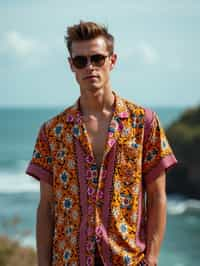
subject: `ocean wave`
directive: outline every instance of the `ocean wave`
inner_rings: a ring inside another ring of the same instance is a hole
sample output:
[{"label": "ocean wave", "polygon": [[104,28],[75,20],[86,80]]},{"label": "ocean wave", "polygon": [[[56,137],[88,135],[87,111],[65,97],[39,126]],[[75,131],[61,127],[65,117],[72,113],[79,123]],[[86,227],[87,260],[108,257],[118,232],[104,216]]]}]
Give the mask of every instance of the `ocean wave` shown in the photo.
[{"label": "ocean wave", "polygon": [[190,199],[185,199],[181,198],[179,199],[170,199],[168,200],[168,204],[167,208],[168,214],[173,215],[179,215],[190,212],[195,213],[196,213],[200,214],[200,200]]},{"label": "ocean wave", "polygon": [[31,192],[39,192],[39,182],[33,178],[25,174],[25,169],[24,167],[23,171],[8,171],[0,170],[0,193],[12,193]]}]

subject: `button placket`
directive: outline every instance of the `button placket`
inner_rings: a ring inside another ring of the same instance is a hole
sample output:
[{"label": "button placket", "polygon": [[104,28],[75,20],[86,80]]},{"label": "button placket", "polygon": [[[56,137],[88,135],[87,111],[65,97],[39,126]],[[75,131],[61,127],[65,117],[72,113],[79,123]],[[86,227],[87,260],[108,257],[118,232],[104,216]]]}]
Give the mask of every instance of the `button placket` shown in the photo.
[{"label": "button placket", "polygon": [[[90,265],[92,257],[91,256],[94,252],[92,243],[94,244],[95,242],[100,243],[103,236],[102,226],[102,215],[103,211],[104,199],[105,179],[107,175],[107,167],[106,169],[107,162],[106,160],[110,150],[120,135],[120,131],[122,130],[122,126],[119,119],[114,115],[111,121],[108,131],[108,137],[104,153],[100,170],[99,177],[98,174],[97,167],[91,147],[84,124],[82,125],[85,130],[83,130],[83,134],[79,138],[83,139],[88,141],[87,146],[85,143],[87,154],[89,154],[85,157],[86,165],[87,192],[88,206],[88,219],[87,244],[86,244],[88,248],[87,253],[86,264]],[[101,246],[98,245],[101,250]]]},{"label": "button placket", "polygon": [[[100,170],[99,175],[98,185],[97,189],[96,198],[96,209],[95,207],[96,215],[96,226],[95,230],[96,242],[98,244],[100,244],[102,240],[103,234],[102,225],[103,227],[102,223],[103,215],[102,217],[103,212],[104,198],[105,181],[107,173],[107,160],[106,162],[107,157],[105,154],[104,156]],[[102,249],[101,245],[98,245],[98,247],[101,251]]]},{"label": "button placket", "polygon": [[88,207],[87,211],[88,219],[87,237],[86,250],[87,254],[86,259],[86,265],[93,265],[94,263],[95,241],[96,243],[95,232],[95,218],[96,220],[95,213],[96,197],[97,189],[98,181],[97,183],[98,177],[98,173],[94,158],[92,155],[87,155],[85,159],[86,161],[86,165],[87,171],[86,169],[87,189]]}]

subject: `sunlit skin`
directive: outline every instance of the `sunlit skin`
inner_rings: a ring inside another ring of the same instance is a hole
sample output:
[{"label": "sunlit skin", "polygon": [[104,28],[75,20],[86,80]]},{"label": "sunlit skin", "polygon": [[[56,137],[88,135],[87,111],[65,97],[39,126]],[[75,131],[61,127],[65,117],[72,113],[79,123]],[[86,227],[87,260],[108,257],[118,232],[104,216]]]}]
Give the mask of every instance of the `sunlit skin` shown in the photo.
[{"label": "sunlit skin", "polygon": [[[112,89],[110,81],[110,73],[116,64],[117,56],[114,52],[113,54],[106,58],[104,66],[98,67],[91,65],[93,64],[88,64],[85,68],[81,69],[77,69],[73,64],[70,57],[68,58],[71,68],[74,73],[77,81],[80,87],[81,99],[81,105],[86,107],[93,112],[91,113],[100,112],[104,109],[108,108],[113,103],[114,99],[112,93]],[[72,52],[71,56],[73,57],[79,55],[89,56],[91,55],[98,54],[109,55],[109,51],[108,51],[106,43],[103,37],[99,37],[92,40],[81,41],[77,41],[72,43]]]}]

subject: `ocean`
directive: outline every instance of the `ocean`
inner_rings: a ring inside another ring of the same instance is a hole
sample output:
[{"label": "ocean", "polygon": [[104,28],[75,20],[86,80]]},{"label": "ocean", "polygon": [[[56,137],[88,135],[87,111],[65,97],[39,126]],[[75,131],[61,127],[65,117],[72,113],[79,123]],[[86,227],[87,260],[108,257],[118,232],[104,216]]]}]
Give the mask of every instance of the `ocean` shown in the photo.
[{"label": "ocean", "polygon": [[[61,107],[55,108],[0,108],[0,196],[0,234],[7,234],[11,237],[19,240],[24,245],[28,245],[35,248],[35,226],[36,210],[39,198],[39,182],[24,173],[31,156],[38,131],[42,123],[64,109]],[[179,194],[172,197],[168,197],[168,216],[166,233],[161,252],[159,266],[196,266],[200,265],[200,255],[199,251],[200,243],[200,202],[195,200],[183,198]],[[184,109],[182,108],[155,108],[154,109],[158,114],[162,123],[165,128],[178,118]]]}]

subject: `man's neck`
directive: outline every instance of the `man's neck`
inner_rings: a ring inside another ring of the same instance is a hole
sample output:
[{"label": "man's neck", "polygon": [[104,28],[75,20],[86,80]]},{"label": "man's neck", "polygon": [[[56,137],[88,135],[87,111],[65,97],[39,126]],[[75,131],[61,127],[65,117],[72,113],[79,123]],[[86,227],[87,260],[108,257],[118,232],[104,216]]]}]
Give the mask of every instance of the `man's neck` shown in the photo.
[{"label": "man's neck", "polygon": [[99,89],[99,90],[95,92],[91,91],[87,91],[87,90],[83,93],[81,93],[80,100],[80,105],[81,111],[84,116],[96,115],[100,115],[108,112],[112,112],[115,98],[112,92],[112,89],[110,88],[106,90],[102,89]]}]

